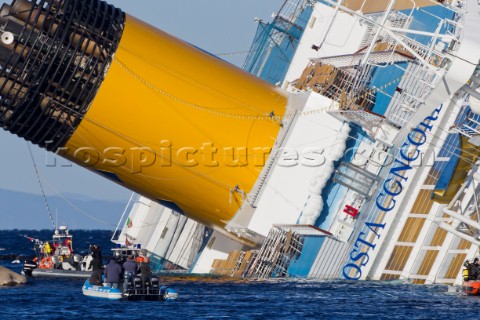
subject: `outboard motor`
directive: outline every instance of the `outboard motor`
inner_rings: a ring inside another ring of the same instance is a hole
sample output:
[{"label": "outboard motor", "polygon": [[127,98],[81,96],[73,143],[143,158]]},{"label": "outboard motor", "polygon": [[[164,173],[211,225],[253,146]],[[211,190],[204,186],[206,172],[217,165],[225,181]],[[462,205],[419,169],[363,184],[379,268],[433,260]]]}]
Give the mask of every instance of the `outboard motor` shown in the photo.
[{"label": "outboard motor", "polygon": [[55,269],[57,269],[59,265],[60,261],[59,257],[57,255],[53,255],[51,259]]},{"label": "outboard motor", "polygon": [[126,292],[128,292],[135,289],[134,282],[134,278],[132,276],[128,276],[126,272],[124,275],[124,287],[126,290]]},{"label": "outboard motor", "polygon": [[146,279],[144,283],[143,284],[144,293],[148,294],[151,293],[151,281],[150,279]]},{"label": "outboard motor", "polygon": [[178,298],[178,294],[174,289],[166,287],[167,286],[162,286],[160,289],[160,295],[161,295],[163,300],[166,301],[172,301],[177,299]]},{"label": "outboard motor", "polygon": [[62,262],[61,264],[60,262],[58,269],[73,271],[77,270],[76,269],[76,267],[69,262]]},{"label": "outboard motor", "polygon": [[160,288],[159,283],[159,279],[156,277],[152,277],[151,280],[151,287],[150,292],[153,294],[159,294]]},{"label": "outboard motor", "polygon": [[134,277],[133,280],[133,286],[136,294],[141,294],[143,291],[142,285],[142,281],[140,277]]},{"label": "outboard motor", "polygon": [[37,268],[37,263],[31,260],[26,260],[28,261],[24,261],[23,269],[22,270],[25,276],[27,276],[31,277],[32,275],[32,271]]},{"label": "outboard motor", "polygon": [[73,257],[73,266],[77,271],[80,270],[81,270],[81,266],[82,256],[81,256],[77,254],[76,253]]}]

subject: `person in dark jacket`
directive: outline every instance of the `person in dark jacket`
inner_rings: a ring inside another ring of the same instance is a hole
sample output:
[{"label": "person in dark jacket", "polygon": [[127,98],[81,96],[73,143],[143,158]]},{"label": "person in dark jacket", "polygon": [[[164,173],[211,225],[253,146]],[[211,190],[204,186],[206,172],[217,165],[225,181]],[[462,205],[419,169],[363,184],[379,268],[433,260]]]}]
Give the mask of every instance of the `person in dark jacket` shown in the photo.
[{"label": "person in dark jacket", "polygon": [[93,258],[90,262],[88,267],[87,270],[91,270],[94,271],[100,269],[102,269],[103,265],[103,264],[102,260],[97,256],[99,255],[92,255],[92,259]]},{"label": "person in dark jacket", "polygon": [[126,261],[125,261],[123,265],[124,273],[124,288],[126,292],[128,286],[128,282],[132,280],[132,278],[136,275],[137,271],[137,265],[134,260],[133,256],[128,256]]},{"label": "person in dark jacket", "polygon": [[148,262],[141,262],[139,268],[139,269],[141,276],[143,288],[148,280],[149,284],[151,281],[152,273],[151,268]]},{"label": "person in dark jacket", "polygon": [[100,267],[99,269],[94,270],[89,278],[89,282],[93,285],[102,286],[103,284],[102,277],[103,271]]},{"label": "person in dark jacket", "polygon": [[472,277],[472,280],[476,280],[479,279],[480,275],[480,266],[479,259],[477,258],[475,258],[471,266],[472,269],[471,273]]},{"label": "person in dark jacket", "polygon": [[95,245],[91,245],[90,248],[91,254],[90,253],[91,259],[86,266],[85,265],[87,271],[88,270],[94,271],[101,268],[103,269],[103,265],[102,254],[99,246]]},{"label": "person in dark jacket", "polygon": [[137,270],[137,265],[134,260],[133,257],[134,256],[128,256],[126,261],[124,262],[123,266],[125,273],[127,273],[136,274]]},{"label": "person in dark jacket", "polygon": [[106,265],[104,273],[105,275],[105,281],[107,285],[113,288],[118,288],[118,284],[120,281],[120,276],[122,272],[122,270],[121,266],[117,263],[116,259],[112,258],[108,264]]},{"label": "person in dark jacket", "polygon": [[103,259],[102,254],[102,252],[100,246],[96,245],[93,245],[92,252],[92,254],[94,258],[96,257],[100,259],[101,260]]}]

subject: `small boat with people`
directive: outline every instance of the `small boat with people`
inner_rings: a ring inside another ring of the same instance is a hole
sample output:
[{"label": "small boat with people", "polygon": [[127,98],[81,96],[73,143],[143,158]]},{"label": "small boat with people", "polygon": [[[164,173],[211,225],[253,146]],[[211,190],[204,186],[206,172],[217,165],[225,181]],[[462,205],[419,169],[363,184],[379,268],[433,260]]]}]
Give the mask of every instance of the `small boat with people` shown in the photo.
[{"label": "small boat with people", "polygon": [[165,286],[160,286],[160,282],[158,277],[153,276],[149,263],[149,259],[145,251],[141,250],[140,246],[134,247],[120,247],[113,249],[114,255],[108,264],[104,267],[99,267],[94,269],[91,275],[85,282],[82,288],[83,295],[92,297],[110,299],[140,300],[157,301],[171,301],[177,299],[178,295],[173,289]]},{"label": "small boat with people", "polygon": [[123,299],[126,300],[136,300],[159,301],[172,301],[178,299],[178,294],[174,289],[164,286],[159,286],[159,279],[155,277],[152,277],[151,282],[143,285],[140,277],[135,277],[133,280],[128,282],[126,291],[122,286],[118,287],[114,287],[107,284],[97,285],[91,284],[87,278],[82,288],[82,291],[85,296],[115,300]]},{"label": "small boat with people", "polygon": [[463,279],[462,290],[466,295],[475,296],[480,296],[480,265],[479,258],[476,258],[471,262],[467,260],[464,264],[463,275]]},{"label": "small boat with people", "polygon": [[99,246],[93,245],[89,248],[90,253],[86,256],[82,256],[74,253],[73,240],[73,236],[69,231],[68,226],[61,226],[55,230],[51,240],[44,241],[30,237],[26,235],[21,235],[34,243],[35,257],[31,260],[24,262],[22,272],[25,276],[40,277],[64,277],[87,278],[90,276],[93,268],[92,262],[97,255],[101,261],[101,250]]}]

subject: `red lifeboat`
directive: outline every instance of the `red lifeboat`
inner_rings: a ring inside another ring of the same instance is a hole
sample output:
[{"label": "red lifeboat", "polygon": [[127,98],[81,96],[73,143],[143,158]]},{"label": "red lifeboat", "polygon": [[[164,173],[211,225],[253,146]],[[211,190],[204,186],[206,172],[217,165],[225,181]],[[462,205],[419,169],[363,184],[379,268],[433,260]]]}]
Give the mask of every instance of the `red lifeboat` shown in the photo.
[{"label": "red lifeboat", "polygon": [[462,289],[465,294],[472,296],[479,296],[480,294],[480,281],[478,280],[471,280],[467,281],[464,281],[462,285]]}]

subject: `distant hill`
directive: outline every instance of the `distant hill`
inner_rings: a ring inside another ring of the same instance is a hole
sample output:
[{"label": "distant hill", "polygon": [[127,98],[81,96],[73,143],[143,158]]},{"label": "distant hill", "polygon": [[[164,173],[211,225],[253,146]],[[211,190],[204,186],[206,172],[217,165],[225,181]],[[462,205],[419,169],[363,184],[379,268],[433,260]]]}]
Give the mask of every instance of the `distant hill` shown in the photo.
[{"label": "distant hill", "polygon": [[[92,229],[113,230],[115,227],[126,205],[128,198],[125,202],[117,201],[106,201],[93,199],[83,196],[68,194],[63,197],[57,196],[48,196],[47,200],[53,215],[54,220],[58,218],[58,225],[67,225],[71,230],[78,229]],[[15,229],[52,229],[52,224],[42,195],[38,195],[13,191],[10,190],[0,189],[0,230]]]}]

